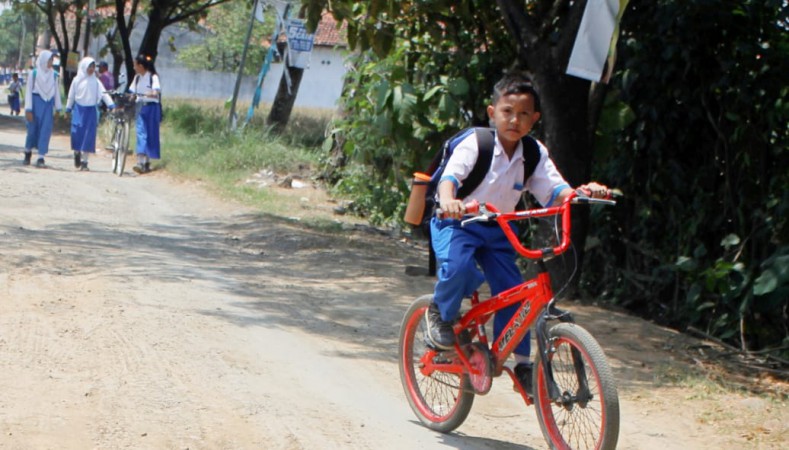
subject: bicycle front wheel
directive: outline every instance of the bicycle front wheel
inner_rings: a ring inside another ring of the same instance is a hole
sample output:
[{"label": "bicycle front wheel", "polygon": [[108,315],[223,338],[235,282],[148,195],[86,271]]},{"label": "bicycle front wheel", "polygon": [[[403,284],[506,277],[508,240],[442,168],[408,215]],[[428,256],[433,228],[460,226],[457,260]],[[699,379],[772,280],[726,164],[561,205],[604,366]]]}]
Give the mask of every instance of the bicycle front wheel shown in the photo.
[{"label": "bicycle front wheel", "polygon": [[400,331],[399,346],[399,365],[401,381],[410,406],[421,422],[429,428],[446,434],[461,425],[468,415],[473,403],[474,395],[468,376],[434,370],[429,373],[423,373],[422,358],[428,357],[438,364],[449,352],[437,352],[427,346],[427,323],[425,317],[425,312],[432,301],[432,295],[425,295],[414,301],[404,316]]},{"label": "bicycle front wheel", "polygon": [[119,125],[118,138],[116,146],[115,145],[114,168],[115,172],[119,177],[123,175],[128,151],[129,139],[129,125],[128,121],[125,121]]},{"label": "bicycle front wheel", "polygon": [[112,150],[112,172],[117,175],[118,161],[119,163],[118,154],[120,139],[120,135],[122,131],[121,125],[116,121],[113,127],[111,144]]},{"label": "bicycle front wheel", "polygon": [[620,423],[618,395],[611,370],[601,347],[589,333],[578,325],[570,323],[560,323],[549,329],[548,362],[559,392],[559,398],[550,399],[545,371],[541,361],[541,355],[537,355],[534,367],[535,404],[538,418],[544,437],[552,449],[594,449],[607,450],[616,448]]}]

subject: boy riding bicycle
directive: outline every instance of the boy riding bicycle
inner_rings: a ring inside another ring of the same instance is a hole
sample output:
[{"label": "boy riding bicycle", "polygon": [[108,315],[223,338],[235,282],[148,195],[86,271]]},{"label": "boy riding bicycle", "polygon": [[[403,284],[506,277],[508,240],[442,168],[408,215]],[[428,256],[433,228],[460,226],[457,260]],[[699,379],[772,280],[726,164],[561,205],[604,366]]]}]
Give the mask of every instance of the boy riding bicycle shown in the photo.
[{"label": "boy riding bicycle", "polygon": [[[431,240],[436,254],[438,269],[433,301],[426,313],[429,339],[437,349],[452,349],[456,343],[453,324],[459,314],[462,298],[472,295],[486,279],[492,296],[524,282],[516,263],[516,254],[501,228],[495,223],[473,223],[461,228],[459,220],[464,212],[464,204],[472,200],[495,205],[501,213],[514,211],[523,191],[528,191],[544,206],[560,204],[573,190],[558,171],[550,158],[546,147],[539,142],[540,159],[532,175],[524,181],[523,145],[521,139],[528,134],[540,117],[540,99],[528,78],[517,74],[505,75],[495,86],[491,105],[486,109],[495,129],[495,146],[490,167],[481,184],[464,198],[456,198],[456,193],[475,165],[478,153],[477,141],[473,133],[458,144],[448,161],[438,186],[438,202],[445,218],[431,218]],[[514,351],[515,373],[525,391],[531,395],[530,337],[528,333]],[[496,339],[518,308],[518,303],[502,310],[494,317],[494,336]],[[606,186],[592,182],[580,187],[594,197],[603,198],[609,193]]]}]

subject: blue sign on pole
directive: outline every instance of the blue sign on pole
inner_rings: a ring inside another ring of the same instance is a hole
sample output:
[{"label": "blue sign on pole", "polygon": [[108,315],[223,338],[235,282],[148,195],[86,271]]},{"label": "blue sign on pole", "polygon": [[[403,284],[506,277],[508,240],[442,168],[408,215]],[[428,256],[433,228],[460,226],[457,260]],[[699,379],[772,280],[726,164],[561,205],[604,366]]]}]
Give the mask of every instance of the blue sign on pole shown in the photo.
[{"label": "blue sign on pole", "polygon": [[290,19],[287,26],[287,36],[289,47],[292,51],[305,52],[311,52],[313,47],[313,35],[308,33],[304,21],[297,19]]}]

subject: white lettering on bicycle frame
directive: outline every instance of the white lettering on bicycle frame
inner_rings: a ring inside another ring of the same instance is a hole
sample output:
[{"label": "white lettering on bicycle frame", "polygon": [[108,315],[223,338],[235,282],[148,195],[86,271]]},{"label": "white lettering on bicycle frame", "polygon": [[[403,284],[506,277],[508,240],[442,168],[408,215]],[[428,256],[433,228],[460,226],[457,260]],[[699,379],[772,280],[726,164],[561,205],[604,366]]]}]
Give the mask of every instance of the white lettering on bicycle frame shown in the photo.
[{"label": "white lettering on bicycle frame", "polygon": [[527,302],[519,311],[519,313],[512,327],[509,327],[501,339],[501,344],[500,349],[506,348],[508,344],[514,336],[516,331],[524,322],[531,309],[531,302]]}]

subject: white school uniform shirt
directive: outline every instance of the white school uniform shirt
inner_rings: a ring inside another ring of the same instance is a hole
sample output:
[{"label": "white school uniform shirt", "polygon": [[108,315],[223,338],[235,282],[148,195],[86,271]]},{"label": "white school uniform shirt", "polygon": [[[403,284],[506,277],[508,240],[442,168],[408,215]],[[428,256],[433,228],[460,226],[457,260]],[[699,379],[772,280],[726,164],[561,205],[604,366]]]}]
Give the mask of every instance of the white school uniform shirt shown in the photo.
[{"label": "white school uniform shirt", "polygon": [[130,92],[138,95],[137,100],[138,102],[151,103],[158,103],[159,101],[158,95],[155,97],[150,97],[144,96],[154,92],[158,93],[161,92],[161,87],[158,75],[152,75],[149,71],[144,74],[135,76],[129,89]]},{"label": "white school uniform shirt", "polygon": [[33,111],[33,94],[39,95],[42,100],[47,101],[54,99],[54,104],[55,110],[61,111],[62,107],[59,85],[53,69],[48,67],[48,63],[52,56],[52,52],[48,50],[43,50],[37,59],[36,69],[30,71],[28,77],[31,84],[25,93],[25,111]]},{"label": "white school uniform shirt", "polygon": [[[467,196],[465,200],[476,200],[482,203],[491,203],[502,212],[514,211],[523,191],[529,191],[542,206],[550,206],[558,193],[569,185],[560,174],[548,154],[548,150],[542,142],[537,141],[540,154],[540,159],[531,177],[523,184],[524,168],[523,143],[519,142],[511,159],[507,157],[502,145],[496,135],[491,167],[478,187]],[[478,158],[478,149],[476,136],[473,132],[456,146],[446,165],[441,180],[452,179],[458,189],[471,172]]]},{"label": "white school uniform shirt", "polygon": [[75,103],[81,106],[96,106],[101,100],[108,106],[113,106],[114,102],[94,73],[93,75],[88,75],[87,70],[92,62],[95,66],[95,61],[89,57],[85,57],[79,63],[77,76],[73,80],[68,96],[66,108],[71,109]]}]

